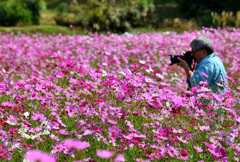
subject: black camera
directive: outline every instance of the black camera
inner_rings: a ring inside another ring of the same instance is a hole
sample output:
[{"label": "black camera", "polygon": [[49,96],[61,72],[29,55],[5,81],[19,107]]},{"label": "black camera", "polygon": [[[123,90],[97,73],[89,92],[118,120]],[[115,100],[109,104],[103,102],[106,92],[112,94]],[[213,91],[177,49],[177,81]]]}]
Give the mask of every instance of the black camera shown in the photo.
[{"label": "black camera", "polygon": [[172,65],[180,62],[178,61],[177,57],[178,57],[186,61],[189,66],[191,66],[193,62],[194,57],[193,59],[193,53],[191,51],[187,51],[184,55],[168,55],[170,56],[171,64],[169,65]]}]

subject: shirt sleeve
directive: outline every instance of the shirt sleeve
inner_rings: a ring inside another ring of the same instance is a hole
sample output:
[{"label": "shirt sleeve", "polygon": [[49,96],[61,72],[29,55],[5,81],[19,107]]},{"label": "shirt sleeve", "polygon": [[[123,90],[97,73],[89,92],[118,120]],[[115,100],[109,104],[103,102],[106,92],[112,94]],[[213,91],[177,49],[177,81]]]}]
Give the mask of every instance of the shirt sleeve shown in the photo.
[{"label": "shirt sleeve", "polygon": [[213,77],[213,75],[214,65],[210,63],[208,64],[203,65],[205,66],[200,66],[190,77],[190,81],[191,87],[195,87],[200,84],[201,81],[207,81],[208,83],[208,85],[211,81]]}]

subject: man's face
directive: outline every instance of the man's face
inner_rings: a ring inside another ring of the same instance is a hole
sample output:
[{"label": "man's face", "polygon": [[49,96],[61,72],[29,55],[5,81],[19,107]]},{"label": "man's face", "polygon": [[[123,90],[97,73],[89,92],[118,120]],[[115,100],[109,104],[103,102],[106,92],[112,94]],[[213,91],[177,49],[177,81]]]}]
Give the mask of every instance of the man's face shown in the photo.
[{"label": "man's face", "polygon": [[196,50],[193,48],[192,47],[193,56],[195,61],[198,63],[205,57],[204,54],[204,49]]}]

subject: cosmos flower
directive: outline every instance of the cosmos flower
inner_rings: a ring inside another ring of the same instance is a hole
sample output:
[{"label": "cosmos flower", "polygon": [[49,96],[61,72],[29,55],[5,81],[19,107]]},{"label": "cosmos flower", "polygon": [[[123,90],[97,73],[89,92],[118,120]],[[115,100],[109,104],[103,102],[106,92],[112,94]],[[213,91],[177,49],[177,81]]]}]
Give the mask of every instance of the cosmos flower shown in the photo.
[{"label": "cosmos flower", "polygon": [[184,149],[181,151],[181,156],[185,157],[186,156],[188,155],[188,151]]},{"label": "cosmos flower", "polygon": [[88,142],[75,140],[73,139],[66,139],[63,141],[63,145],[68,148],[70,149],[83,150],[90,146],[90,144]]},{"label": "cosmos flower", "polygon": [[28,160],[32,162],[56,162],[56,160],[54,158],[47,154],[42,151],[38,150],[31,150],[27,151],[24,157],[24,159]]},{"label": "cosmos flower", "polygon": [[108,122],[115,125],[117,124],[117,121],[116,121],[109,119],[108,118]]},{"label": "cosmos flower", "polygon": [[203,152],[202,148],[197,146],[193,146],[195,147],[193,148],[199,152]]},{"label": "cosmos flower", "polygon": [[104,150],[97,150],[97,156],[98,156],[105,159],[109,159],[115,155],[116,154],[112,151]]}]

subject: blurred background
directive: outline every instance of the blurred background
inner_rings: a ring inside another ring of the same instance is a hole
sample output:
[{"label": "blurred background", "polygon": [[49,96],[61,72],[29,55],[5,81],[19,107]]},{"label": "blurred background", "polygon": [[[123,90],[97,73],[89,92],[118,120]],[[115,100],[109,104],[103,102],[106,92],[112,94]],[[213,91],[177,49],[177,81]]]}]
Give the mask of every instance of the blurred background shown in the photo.
[{"label": "blurred background", "polygon": [[147,32],[166,31],[173,30],[177,32],[189,31],[202,28],[202,26],[215,28],[218,27],[231,27],[240,28],[240,1],[232,0],[225,1],[213,0],[0,0],[0,31],[9,32],[13,31],[50,33],[81,34],[92,32],[108,32],[108,31],[116,33],[133,32]]}]

